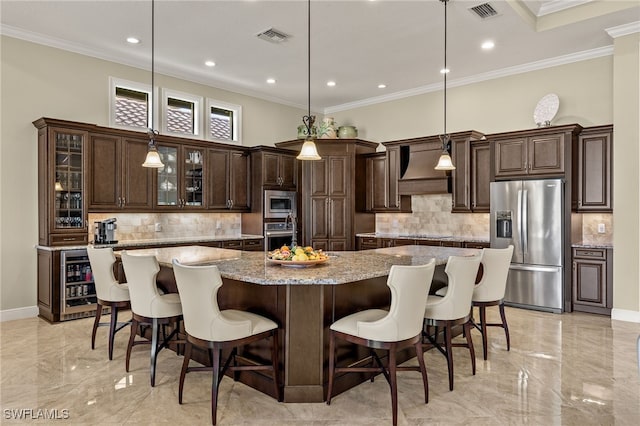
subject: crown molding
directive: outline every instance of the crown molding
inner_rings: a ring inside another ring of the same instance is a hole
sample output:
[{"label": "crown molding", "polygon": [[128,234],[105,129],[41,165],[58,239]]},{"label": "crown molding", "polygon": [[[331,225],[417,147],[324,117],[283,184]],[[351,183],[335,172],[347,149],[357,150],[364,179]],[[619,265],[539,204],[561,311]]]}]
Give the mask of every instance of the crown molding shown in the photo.
[{"label": "crown molding", "polygon": [[584,4],[592,2],[594,0],[557,0],[548,2],[542,4],[538,12],[537,16],[539,17],[550,14],[554,13]]},{"label": "crown molding", "polygon": [[616,38],[636,33],[640,33],[640,21],[630,23],[605,29],[608,35],[612,37],[612,38]]},{"label": "crown molding", "polygon": [[[613,55],[613,45],[603,47],[547,59],[480,74],[465,78],[447,81],[447,88],[463,86],[485,81],[509,76],[543,69],[606,56]],[[443,85],[439,83],[398,92],[326,108],[324,112],[328,114],[385,102],[442,90]]]}]

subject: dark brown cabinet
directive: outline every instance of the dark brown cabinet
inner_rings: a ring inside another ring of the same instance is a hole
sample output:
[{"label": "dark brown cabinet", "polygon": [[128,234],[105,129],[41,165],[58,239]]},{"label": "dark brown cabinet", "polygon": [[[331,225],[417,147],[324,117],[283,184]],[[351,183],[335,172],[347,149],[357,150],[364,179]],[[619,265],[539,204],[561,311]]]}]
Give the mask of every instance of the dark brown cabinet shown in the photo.
[{"label": "dark brown cabinet", "polygon": [[357,238],[357,250],[361,250],[374,249],[379,248],[379,242],[378,244],[379,239],[375,237],[362,237],[362,236]]},{"label": "dark brown cabinet", "polygon": [[613,125],[606,125],[587,128],[583,129],[578,139],[578,152],[574,159],[577,163],[574,167],[573,192],[573,210],[580,212],[612,212],[612,141]]},{"label": "dark brown cabinet", "polygon": [[411,212],[411,198],[407,195],[400,195],[398,189],[398,184],[400,164],[399,155],[399,147],[387,148],[387,151],[363,156],[365,160],[366,180],[365,211],[372,212]]},{"label": "dark brown cabinet", "polygon": [[295,155],[286,153],[265,152],[261,153],[262,171],[262,186],[268,189],[278,188],[291,190],[296,188],[297,180],[297,167]]},{"label": "dark brown cabinet", "polygon": [[488,137],[493,143],[494,155],[493,155],[495,179],[519,177],[530,177],[563,176],[572,163],[566,161],[571,159],[572,148],[577,139],[577,135],[583,129],[578,125],[566,125],[492,135]]},{"label": "dark brown cabinet", "polygon": [[237,211],[250,211],[249,198],[250,193],[249,184],[249,158],[247,152],[224,149],[209,149],[207,152],[207,167],[208,179],[207,200],[208,208],[214,210]]},{"label": "dark brown cabinet", "polygon": [[611,313],[613,295],[612,272],[612,250],[601,248],[573,248],[573,270],[572,274],[573,300],[573,310],[608,315]]},{"label": "dark brown cabinet", "polygon": [[451,157],[456,169],[451,172],[452,182],[452,212],[489,212],[489,207],[488,193],[489,195],[490,166],[489,145],[487,141],[480,140],[484,135],[476,131],[453,133],[451,141]]},{"label": "dark brown cabinet", "polygon": [[155,170],[155,207],[164,210],[186,209],[191,210],[200,210],[206,208],[205,196],[208,185],[204,168],[206,161],[206,150],[200,147],[187,145],[162,143],[158,145],[158,151],[164,166]]},{"label": "dark brown cabinet", "polygon": [[152,192],[152,169],[142,167],[147,151],[148,141],[115,135],[92,133],[89,136],[89,147],[88,151],[89,161],[89,211],[133,210],[140,211],[147,211],[153,209]]},{"label": "dark brown cabinet", "polygon": [[81,127],[60,120],[40,119],[33,123],[38,130],[38,180],[39,244],[48,246],[86,243],[88,239],[86,190],[87,174],[86,159],[88,132]]},{"label": "dark brown cabinet", "polygon": [[[319,139],[315,141],[321,160],[313,161],[300,161],[301,172],[298,187],[300,209],[298,215],[302,231],[301,244],[310,245],[318,249],[337,251],[338,250],[355,250],[355,234],[371,232],[375,229],[375,215],[364,211],[365,185],[365,166],[363,155],[374,153],[378,144],[356,139],[343,139],[339,141],[328,139]],[[277,143],[276,147],[299,152],[304,140],[296,140]]]}]

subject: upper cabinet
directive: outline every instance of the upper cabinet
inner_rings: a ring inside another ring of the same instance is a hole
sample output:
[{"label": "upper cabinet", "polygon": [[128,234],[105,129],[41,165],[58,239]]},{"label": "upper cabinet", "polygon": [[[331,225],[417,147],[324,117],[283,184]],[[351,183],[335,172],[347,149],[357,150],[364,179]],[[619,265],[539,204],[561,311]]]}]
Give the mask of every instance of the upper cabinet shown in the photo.
[{"label": "upper cabinet", "polygon": [[488,198],[490,175],[490,168],[488,152],[489,145],[487,141],[482,139],[484,135],[476,130],[451,134],[451,155],[453,163],[456,169],[451,172],[452,184],[452,212],[489,212]]},{"label": "upper cabinet", "polygon": [[147,151],[148,141],[143,139],[137,139],[116,135],[97,133],[90,133],[89,138],[88,150],[89,190],[89,210],[93,211],[136,210],[149,210],[153,208],[152,195],[152,170],[141,166],[145,159]]},{"label": "upper cabinet", "polygon": [[400,164],[400,151],[399,147],[389,147],[386,152],[380,152],[363,156],[365,161],[366,176],[365,190],[366,188],[365,203],[365,211],[372,212],[411,212],[411,197],[407,195],[399,195],[398,184]]},{"label": "upper cabinet", "polygon": [[529,130],[496,134],[490,136],[494,151],[493,158],[494,162],[493,171],[496,179],[508,179],[522,177],[553,177],[564,176],[567,169],[571,167],[568,162],[571,158],[572,149],[582,128],[578,124],[574,125],[547,127]]},{"label": "upper cabinet", "polygon": [[206,182],[204,177],[205,149],[195,146],[162,143],[158,145],[158,151],[164,166],[156,170],[155,193],[155,207],[173,209],[177,208],[194,210],[206,208],[204,198]]},{"label": "upper cabinet", "polygon": [[38,129],[38,167],[39,245],[52,245],[85,244],[88,239],[88,233],[86,207],[86,160],[88,132],[83,128],[64,121],[47,119],[39,119],[33,123]]},{"label": "upper cabinet", "polygon": [[263,187],[271,189],[277,188],[280,189],[295,190],[297,181],[297,168],[295,155],[290,153],[281,153],[265,151],[261,154],[262,170],[262,183]]},{"label": "upper cabinet", "polygon": [[490,161],[491,157],[490,150],[490,145],[488,141],[475,141],[471,143],[471,189],[470,193],[471,197],[471,210],[474,212],[490,212],[490,182],[491,176]]},{"label": "upper cabinet", "polygon": [[207,180],[209,184],[207,192],[207,205],[210,210],[235,211],[250,211],[250,200],[249,157],[247,152],[239,150],[211,148],[207,150],[207,162],[208,176]]},{"label": "upper cabinet", "polygon": [[612,159],[613,125],[605,125],[585,128],[581,133],[578,139],[577,153],[574,157],[573,200],[573,210],[580,212],[612,212]]}]

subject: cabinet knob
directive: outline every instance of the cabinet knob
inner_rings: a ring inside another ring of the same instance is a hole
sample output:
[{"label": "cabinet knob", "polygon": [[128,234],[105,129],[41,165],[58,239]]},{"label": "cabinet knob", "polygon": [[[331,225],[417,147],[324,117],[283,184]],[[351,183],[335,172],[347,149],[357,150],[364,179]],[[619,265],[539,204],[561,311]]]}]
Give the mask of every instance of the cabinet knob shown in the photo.
[{"label": "cabinet knob", "polygon": [[126,200],[123,196],[122,199],[122,203],[121,207],[124,207],[126,203]]}]

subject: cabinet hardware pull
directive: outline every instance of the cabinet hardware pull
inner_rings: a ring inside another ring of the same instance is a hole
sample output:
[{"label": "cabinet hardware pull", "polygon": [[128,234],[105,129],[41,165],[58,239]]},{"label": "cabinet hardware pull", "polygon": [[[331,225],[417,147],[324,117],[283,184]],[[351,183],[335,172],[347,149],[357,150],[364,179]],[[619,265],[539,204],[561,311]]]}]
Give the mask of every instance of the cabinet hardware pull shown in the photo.
[{"label": "cabinet hardware pull", "polygon": [[75,240],[75,238],[63,238],[63,241],[71,241]]},{"label": "cabinet hardware pull", "polygon": [[126,200],[123,196],[122,198],[122,207],[124,207],[126,203]]}]

